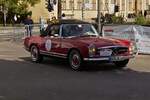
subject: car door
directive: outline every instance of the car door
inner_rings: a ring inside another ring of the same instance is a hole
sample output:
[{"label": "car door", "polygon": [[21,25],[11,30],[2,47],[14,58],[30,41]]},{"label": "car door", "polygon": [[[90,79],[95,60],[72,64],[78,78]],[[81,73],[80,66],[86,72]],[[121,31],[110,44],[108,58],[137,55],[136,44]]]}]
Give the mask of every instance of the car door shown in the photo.
[{"label": "car door", "polygon": [[[65,55],[67,55],[67,54],[70,49],[71,47],[72,49],[72,44],[71,43],[72,39],[66,36],[67,35],[68,35],[66,31],[64,31],[64,26],[66,29],[67,30],[69,30],[68,27],[65,27],[67,25],[62,24],[60,28],[61,39],[61,43],[60,52]],[[76,41],[72,41],[74,42],[76,42]],[[65,33],[67,34],[64,34]]]},{"label": "car door", "polygon": [[58,25],[52,25],[48,34],[47,32],[48,35],[45,37],[43,45],[43,51],[48,54],[51,54],[56,55],[54,54],[59,55],[60,54],[60,50],[61,42],[60,44],[61,38],[60,37],[59,30],[60,26]]}]

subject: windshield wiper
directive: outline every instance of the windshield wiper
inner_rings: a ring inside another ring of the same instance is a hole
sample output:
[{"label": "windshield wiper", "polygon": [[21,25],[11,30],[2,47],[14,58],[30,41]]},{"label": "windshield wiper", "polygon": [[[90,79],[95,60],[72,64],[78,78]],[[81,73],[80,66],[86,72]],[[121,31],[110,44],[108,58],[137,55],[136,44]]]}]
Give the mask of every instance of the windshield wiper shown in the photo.
[{"label": "windshield wiper", "polygon": [[86,34],[81,34],[80,35],[72,36],[69,37],[97,37],[98,35]]},{"label": "windshield wiper", "polygon": [[97,37],[97,35],[89,34],[83,34],[79,36],[83,37]]}]

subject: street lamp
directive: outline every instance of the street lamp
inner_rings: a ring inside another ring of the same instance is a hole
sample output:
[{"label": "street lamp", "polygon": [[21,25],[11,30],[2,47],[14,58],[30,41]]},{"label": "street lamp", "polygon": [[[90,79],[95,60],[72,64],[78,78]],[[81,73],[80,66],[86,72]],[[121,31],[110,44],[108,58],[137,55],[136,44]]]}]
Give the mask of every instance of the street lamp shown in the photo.
[{"label": "street lamp", "polygon": [[74,0],[72,0],[72,19],[74,16]]},{"label": "street lamp", "polygon": [[97,0],[97,12],[98,24],[98,32],[101,36],[102,35],[101,28],[101,19],[100,6],[100,0]]},{"label": "street lamp", "polygon": [[139,1],[135,0],[135,11],[136,15],[138,13],[137,6],[137,2]]},{"label": "street lamp", "polygon": [[84,20],[84,0],[82,0],[82,20]]},{"label": "street lamp", "polygon": [[58,19],[61,19],[62,15],[62,9],[61,5],[62,7],[61,0],[58,0],[58,6],[57,4],[58,10]]}]

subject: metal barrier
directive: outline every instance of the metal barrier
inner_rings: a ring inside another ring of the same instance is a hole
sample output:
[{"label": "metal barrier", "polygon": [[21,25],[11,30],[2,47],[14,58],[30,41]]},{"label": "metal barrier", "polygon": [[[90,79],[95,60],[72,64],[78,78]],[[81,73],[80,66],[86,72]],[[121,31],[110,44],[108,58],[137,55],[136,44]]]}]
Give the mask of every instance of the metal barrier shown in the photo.
[{"label": "metal barrier", "polygon": [[115,38],[124,39],[132,41],[135,47],[135,51],[137,51],[139,53],[150,54],[150,27],[139,26],[135,25],[127,25],[129,26],[125,25],[124,26],[122,25],[118,26],[105,26],[103,30],[103,36],[106,37],[110,37]]},{"label": "metal barrier", "polygon": [[11,40],[14,36],[14,27],[0,27],[0,39],[1,41],[6,40]]},{"label": "metal barrier", "polygon": [[42,31],[46,29],[47,25],[48,24],[36,24],[34,25],[25,25],[24,29],[25,27],[24,37],[30,36],[29,37],[33,35],[39,35]]},{"label": "metal barrier", "polygon": [[17,27],[18,26],[6,27],[0,27],[0,40],[2,41],[9,40],[18,41],[22,41],[23,38],[27,36],[31,36],[31,34],[34,35],[39,35],[40,34],[40,30],[42,29],[39,29],[43,26],[39,24],[35,24],[33,25],[24,25],[26,26],[22,25],[21,25]]},{"label": "metal barrier", "polygon": [[[150,27],[141,26],[133,25],[119,25],[115,26],[104,26],[103,32],[103,36],[106,37],[110,37],[122,39],[126,39],[132,41],[135,47],[135,51],[140,52],[138,53],[143,53],[150,54]],[[12,26],[14,27],[0,27],[0,40],[9,40],[18,41],[22,41],[23,38],[28,36],[35,35],[39,35],[42,29],[43,29],[48,25],[44,24],[36,24],[32,25],[28,25],[24,26],[24,25],[18,27]]]}]

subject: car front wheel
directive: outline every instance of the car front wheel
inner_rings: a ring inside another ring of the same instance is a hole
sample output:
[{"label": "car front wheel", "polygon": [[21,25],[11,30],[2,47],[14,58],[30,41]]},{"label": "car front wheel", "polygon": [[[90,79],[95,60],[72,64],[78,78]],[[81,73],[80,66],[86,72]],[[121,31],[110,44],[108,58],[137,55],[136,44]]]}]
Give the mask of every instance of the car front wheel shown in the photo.
[{"label": "car front wheel", "polygon": [[43,60],[43,56],[41,55],[40,54],[39,50],[37,46],[32,46],[31,49],[31,58],[33,62],[39,63]]},{"label": "car front wheel", "polygon": [[82,59],[80,53],[76,50],[72,50],[69,54],[69,60],[68,58],[69,62],[69,63],[72,69],[77,71],[81,70],[82,66]]},{"label": "car front wheel", "polygon": [[120,61],[114,62],[115,65],[119,68],[121,68],[126,67],[129,62],[129,58],[128,60]]}]

